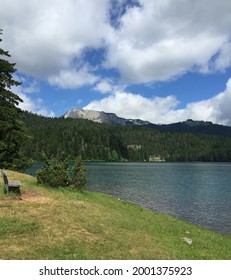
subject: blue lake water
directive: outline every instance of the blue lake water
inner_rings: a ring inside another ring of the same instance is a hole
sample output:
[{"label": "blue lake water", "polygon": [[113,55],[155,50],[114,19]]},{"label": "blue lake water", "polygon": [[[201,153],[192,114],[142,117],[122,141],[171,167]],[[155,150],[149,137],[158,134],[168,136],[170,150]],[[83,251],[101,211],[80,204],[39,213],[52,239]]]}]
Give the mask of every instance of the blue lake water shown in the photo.
[{"label": "blue lake water", "polygon": [[[231,235],[231,164],[221,163],[86,163],[87,168],[88,186],[88,190],[110,194],[118,197],[138,204],[155,211],[169,214],[207,228]],[[34,175],[34,170],[32,169],[26,172]]]}]

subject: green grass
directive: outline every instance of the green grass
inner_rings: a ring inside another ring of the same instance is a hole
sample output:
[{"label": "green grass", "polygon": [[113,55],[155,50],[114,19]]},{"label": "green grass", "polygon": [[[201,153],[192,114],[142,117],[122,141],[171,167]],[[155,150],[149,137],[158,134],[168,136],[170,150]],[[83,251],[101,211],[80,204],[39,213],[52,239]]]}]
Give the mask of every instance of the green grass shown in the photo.
[{"label": "green grass", "polygon": [[[3,183],[0,184],[1,191],[0,200],[0,259],[180,259],[231,259],[231,237],[207,230],[167,215],[156,213],[138,206],[107,195],[90,192],[78,192],[65,189],[52,189],[37,185],[35,178],[28,175],[8,171],[9,179],[16,179],[21,181],[23,186],[23,200],[10,196],[3,195]],[[185,237],[193,240],[192,245],[188,245],[183,239]]]},{"label": "green grass", "polygon": [[39,222],[37,221],[26,221],[21,219],[17,217],[16,218],[12,217],[1,217],[0,220],[0,238],[3,239],[3,238],[7,239],[12,236],[18,235],[18,236],[22,234],[27,235],[32,233],[38,230],[39,228]]}]

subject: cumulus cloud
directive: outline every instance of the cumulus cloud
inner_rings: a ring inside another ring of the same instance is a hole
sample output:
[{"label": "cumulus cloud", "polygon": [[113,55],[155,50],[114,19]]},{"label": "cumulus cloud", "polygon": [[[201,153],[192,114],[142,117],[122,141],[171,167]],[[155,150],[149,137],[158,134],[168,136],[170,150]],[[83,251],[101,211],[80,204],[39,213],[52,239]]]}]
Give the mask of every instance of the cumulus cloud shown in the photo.
[{"label": "cumulus cloud", "polygon": [[163,118],[161,116],[165,115],[168,111],[175,107],[178,103],[177,99],[173,96],[169,96],[165,98],[157,97],[151,98],[147,98],[137,94],[122,92],[117,91],[113,94],[101,100],[96,100],[87,105],[84,109],[91,110],[96,110],[108,112],[113,112],[122,117],[127,118],[139,118],[145,120],[153,121],[158,119],[159,121]]},{"label": "cumulus cloud", "polygon": [[[12,53],[20,71],[36,77],[41,77],[45,79],[59,75],[64,72],[72,71],[74,61],[81,61],[84,51],[88,48],[105,48],[106,52],[103,67],[117,69],[125,83],[145,83],[159,80],[163,81],[179,76],[190,70],[209,71],[212,66],[215,70],[223,70],[230,66],[230,50],[231,2],[226,0],[213,1],[207,0],[186,1],[182,0],[175,1],[161,0],[152,1],[148,0],[134,0],[130,1],[124,0],[114,1],[108,0],[94,1],[68,0],[28,1],[24,0],[11,2],[7,0],[1,0],[0,23],[6,37],[3,42],[8,50]],[[216,63],[210,63],[214,56],[216,56]]]},{"label": "cumulus cloud", "polygon": [[101,80],[94,88],[95,91],[98,91],[104,94],[105,93],[110,93],[113,89],[113,87],[110,81],[106,80]]},{"label": "cumulus cloud", "polygon": [[30,83],[22,77],[17,77],[17,80],[21,81],[23,80],[27,86],[21,85],[17,87],[13,86],[11,90],[21,98],[24,101],[19,103],[18,107],[22,109],[23,110],[35,113],[41,115],[49,117],[53,117],[56,115],[53,111],[46,108],[42,99],[40,98],[31,98],[31,94],[33,95],[34,93],[39,91],[38,85],[33,81]]},{"label": "cumulus cloud", "polygon": [[[231,19],[230,15],[231,7],[231,1],[223,0],[196,0],[192,1],[180,0],[175,1],[163,0],[121,0],[117,1],[111,0],[90,1],[74,0],[51,0],[43,1],[33,0],[29,1],[23,0],[17,1],[1,0],[0,19],[0,27],[4,30],[2,46],[12,54],[12,59],[17,65],[18,70],[23,73],[50,83],[50,85],[62,88],[74,89],[86,85],[91,85],[94,90],[103,93],[115,92],[100,101],[93,101],[86,107],[116,112],[120,116],[140,118],[152,121],[165,123],[189,118],[209,120],[226,124],[231,124],[231,118],[227,104],[231,104],[230,93],[230,81],[223,92],[212,98],[189,104],[183,109],[178,108],[179,101],[175,96],[149,98],[121,90],[112,82],[115,72],[118,84],[133,85],[173,79],[190,71],[196,71],[206,73],[213,71],[224,71],[231,66]],[[36,112],[44,108],[39,100],[32,99],[27,91],[36,91],[36,83],[29,89],[23,89],[20,93],[25,100],[24,105]],[[101,50],[102,59],[94,59],[99,65],[91,65],[91,58],[86,54],[88,49]]]},{"label": "cumulus cloud", "polygon": [[125,84],[123,84],[115,80],[107,78],[101,78],[98,83],[97,83],[93,89],[95,91],[99,92],[103,94],[111,94],[117,91],[122,91],[128,86]]},{"label": "cumulus cloud", "polygon": [[0,19],[0,25],[4,30],[4,35],[8,39],[3,41],[7,49],[12,53],[20,71],[38,77],[46,78],[50,76],[58,73],[64,68],[70,67],[74,59],[81,59],[81,55],[86,47],[98,48],[102,43],[105,34],[107,34],[109,26],[106,23],[108,4],[108,0],[95,1],[93,0],[88,1],[76,0],[56,0],[40,1],[34,0],[29,2],[25,0],[15,1],[14,4],[6,0],[1,0]]},{"label": "cumulus cloud", "polygon": [[225,91],[216,96],[214,99],[215,106],[217,106],[217,121],[227,125],[231,125],[231,112],[230,108],[231,100],[231,77],[227,82]]},{"label": "cumulus cloud", "polygon": [[228,42],[221,47],[221,48],[218,56],[214,63],[214,67],[216,70],[223,71],[229,67],[231,66],[231,43],[229,42]]},{"label": "cumulus cloud", "polygon": [[197,102],[189,103],[182,109],[178,109],[177,106],[179,102],[175,96],[168,96],[163,98],[159,97],[147,98],[140,95],[124,92],[115,92],[114,94],[100,100],[91,101],[84,109],[92,110],[96,110],[116,113],[118,116],[126,118],[138,118],[155,123],[171,123],[180,121],[184,121],[187,119],[210,121],[226,125],[231,125],[231,113],[230,109],[231,99],[231,77],[227,83],[226,88],[224,91],[209,99]]},{"label": "cumulus cloud", "polygon": [[23,93],[19,93],[18,95],[23,101],[24,102],[19,104],[19,108],[20,108],[23,110],[35,113],[36,114],[48,117],[54,117],[55,115],[55,113],[53,111],[49,110],[45,107],[43,105],[43,100],[40,99],[40,98],[33,100],[35,99],[32,99],[27,95]]},{"label": "cumulus cloud", "polygon": [[90,73],[88,67],[84,66],[79,70],[71,69],[63,70],[62,69],[58,75],[51,76],[48,80],[51,85],[54,85],[60,88],[64,88],[69,89],[77,88],[84,85],[90,85],[94,84],[98,79],[99,81],[99,77]]},{"label": "cumulus cloud", "polygon": [[176,1],[159,1],[140,0],[141,7],[136,6],[129,9],[122,16],[120,22],[120,28],[116,30],[110,38],[107,60],[107,66],[118,68],[124,80],[131,83],[143,83],[160,80],[167,80],[183,74],[190,70],[201,69],[210,71],[208,65],[212,65],[210,62],[214,55],[218,54],[217,66],[228,67],[231,63],[225,63],[225,59],[229,58],[230,48],[227,44],[231,34],[230,30],[231,20],[230,14],[231,6],[231,2],[226,0],[216,1],[203,0],[189,1],[180,0]]}]

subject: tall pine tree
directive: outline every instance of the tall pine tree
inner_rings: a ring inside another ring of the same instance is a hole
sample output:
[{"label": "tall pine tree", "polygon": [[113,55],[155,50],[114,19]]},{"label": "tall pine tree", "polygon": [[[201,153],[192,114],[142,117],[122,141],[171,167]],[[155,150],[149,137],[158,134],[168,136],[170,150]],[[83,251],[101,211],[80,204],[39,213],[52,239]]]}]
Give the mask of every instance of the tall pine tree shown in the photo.
[{"label": "tall pine tree", "polygon": [[[11,63],[6,59],[10,59],[10,55],[8,51],[4,51],[0,46],[0,168],[12,168],[16,169],[19,164],[20,160],[20,147],[25,138],[25,127],[22,121],[20,121],[20,117],[21,109],[18,108],[19,103],[24,101],[22,99],[11,91],[12,86],[17,86],[21,84],[19,82],[14,80],[13,75],[16,70],[15,63]],[[2,29],[0,29],[0,35],[2,35]],[[0,37],[0,44],[2,40]]]}]

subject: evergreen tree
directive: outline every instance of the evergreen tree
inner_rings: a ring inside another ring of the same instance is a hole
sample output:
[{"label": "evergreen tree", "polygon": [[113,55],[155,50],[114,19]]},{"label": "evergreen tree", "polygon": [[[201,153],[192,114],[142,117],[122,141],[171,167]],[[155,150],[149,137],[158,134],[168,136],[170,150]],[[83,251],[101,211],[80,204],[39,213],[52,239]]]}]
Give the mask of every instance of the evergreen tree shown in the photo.
[{"label": "evergreen tree", "polygon": [[33,136],[33,140],[22,147],[22,150],[26,156],[38,161],[42,160],[41,154],[45,152],[49,157],[54,156],[63,158],[69,156],[71,160],[75,159],[76,155],[81,155],[83,160],[98,160],[115,161],[120,160],[127,161],[147,161],[156,157],[168,161],[226,161],[231,162],[231,137],[223,136],[194,133],[174,132],[161,132],[155,129],[129,126],[119,126],[96,123],[86,120],[78,119],[48,118],[32,114],[28,112],[23,112],[22,117],[27,126],[29,131]]},{"label": "evergreen tree", "polygon": [[[0,168],[16,168],[16,166],[19,162],[20,154],[19,156],[20,148],[21,144],[25,138],[25,129],[24,124],[20,121],[19,117],[21,110],[17,107],[19,103],[24,101],[20,97],[15,94],[11,92],[11,87],[20,85],[21,84],[13,79],[13,74],[16,70],[15,63],[11,63],[7,60],[10,56],[9,52],[4,50],[0,47]],[[0,29],[0,36],[2,33],[2,29]],[[0,37],[0,44],[2,40]]]},{"label": "evergreen tree", "polygon": [[86,169],[82,162],[81,156],[78,156],[75,161],[75,163],[73,169],[72,168],[73,176],[71,181],[71,185],[75,188],[79,190],[84,190],[86,189],[87,179],[85,173],[86,173]]}]

